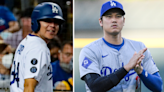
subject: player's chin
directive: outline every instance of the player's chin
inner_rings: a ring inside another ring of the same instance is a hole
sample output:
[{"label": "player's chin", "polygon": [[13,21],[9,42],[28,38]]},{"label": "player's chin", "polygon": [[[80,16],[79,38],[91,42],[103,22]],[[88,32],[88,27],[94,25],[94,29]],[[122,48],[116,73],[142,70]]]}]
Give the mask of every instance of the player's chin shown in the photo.
[{"label": "player's chin", "polygon": [[111,31],[113,32],[109,32],[107,33],[113,36],[116,36],[121,32],[119,31]]},{"label": "player's chin", "polygon": [[50,40],[51,39],[52,39],[57,35],[55,34],[49,34],[45,37]]}]

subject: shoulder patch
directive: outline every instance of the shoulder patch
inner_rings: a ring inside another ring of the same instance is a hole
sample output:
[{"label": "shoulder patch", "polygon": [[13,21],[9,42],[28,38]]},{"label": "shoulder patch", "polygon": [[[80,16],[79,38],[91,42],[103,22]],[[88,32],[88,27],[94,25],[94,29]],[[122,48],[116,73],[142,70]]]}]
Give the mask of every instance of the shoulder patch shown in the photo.
[{"label": "shoulder patch", "polygon": [[87,69],[88,67],[92,62],[93,61],[91,61],[86,57],[85,57],[82,63],[82,66]]},{"label": "shoulder patch", "polygon": [[31,63],[32,65],[36,65],[37,63],[37,59],[33,58],[31,61]]},{"label": "shoulder patch", "polygon": [[37,69],[36,67],[32,67],[31,69],[30,67],[30,71],[33,73],[34,73],[38,70]]}]

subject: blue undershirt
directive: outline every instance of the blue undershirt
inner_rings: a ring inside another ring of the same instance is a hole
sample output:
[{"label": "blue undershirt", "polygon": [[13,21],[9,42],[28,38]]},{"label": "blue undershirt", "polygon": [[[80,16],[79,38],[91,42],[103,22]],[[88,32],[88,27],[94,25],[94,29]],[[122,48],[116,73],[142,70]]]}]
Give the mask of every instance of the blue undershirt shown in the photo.
[{"label": "blue undershirt", "polygon": [[105,43],[110,47],[115,49],[119,51],[124,44],[124,38],[123,41],[120,45],[115,45],[108,42],[103,38],[102,38]]},{"label": "blue undershirt", "polygon": [[153,75],[147,72],[143,69],[143,71],[140,75],[139,73],[139,76],[143,82],[145,86],[149,89],[154,92],[161,92],[163,88],[162,86],[163,86],[162,80],[158,72],[154,73]]},{"label": "blue undershirt", "polygon": [[38,37],[38,36],[31,34],[28,35],[30,36],[34,36]]},{"label": "blue undershirt", "polygon": [[[145,74],[146,72],[143,68],[143,72],[140,74],[139,75],[139,76],[143,82],[145,86],[149,89],[154,92],[161,92],[163,88],[162,85],[163,87],[163,83],[161,78],[158,72],[157,72],[153,74],[149,74],[147,71],[147,76],[148,74],[147,78]],[[115,49],[119,51],[124,44],[124,38],[123,41],[120,45],[115,45],[108,42],[103,38],[102,38],[105,43],[110,47]]]}]

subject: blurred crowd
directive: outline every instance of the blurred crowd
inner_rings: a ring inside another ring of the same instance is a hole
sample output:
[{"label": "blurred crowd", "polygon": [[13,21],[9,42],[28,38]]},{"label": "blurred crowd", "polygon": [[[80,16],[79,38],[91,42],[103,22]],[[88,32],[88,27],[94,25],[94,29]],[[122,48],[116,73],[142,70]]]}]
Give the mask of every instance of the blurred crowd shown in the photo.
[{"label": "blurred crowd", "polygon": [[[15,51],[17,47],[21,41],[23,39],[29,34],[32,32],[31,25],[31,16],[33,9],[33,7],[30,7],[26,9],[20,13],[20,17],[18,20],[15,16],[5,5],[5,0],[0,0],[0,92],[9,92],[10,82],[10,71],[14,56]],[[61,41],[59,37],[57,35],[55,38],[51,40],[48,44],[48,48],[50,49],[51,57],[51,62],[53,70],[53,80],[54,92],[63,92],[61,91],[68,92],[72,92],[73,88],[73,63],[73,42],[71,41]]]}]

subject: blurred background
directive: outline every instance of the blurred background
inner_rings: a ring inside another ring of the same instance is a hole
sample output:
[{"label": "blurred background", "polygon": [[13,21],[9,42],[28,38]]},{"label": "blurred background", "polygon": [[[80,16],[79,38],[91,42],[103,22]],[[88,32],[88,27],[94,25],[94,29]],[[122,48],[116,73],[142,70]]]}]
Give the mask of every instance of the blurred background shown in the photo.
[{"label": "blurred background", "polygon": [[[34,7],[43,2],[53,2],[58,4],[61,8],[63,13],[63,17],[65,20],[64,24],[62,24],[62,26],[57,36],[54,37],[54,39],[52,39],[48,45],[49,50],[50,48],[51,58],[52,63],[53,63],[58,60],[59,60],[58,54],[63,53],[61,47],[65,47],[61,45],[63,45],[63,43],[69,44],[70,48],[74,47],[73,46],[72,44],[73,38],[73,0],[0,0],[0,92],[11,92],[9,91],[10,81],[10,72],[12,61],[14,57],[15,50],[20,42],[23,41],[21,40],[27,36],[25,35],[27,35],[32,32],[31,25],[31,15],[34,8]],[[73,80],[72,78],[69,78],[71,84],[70,85],[69,91],[64,89],[57,89],[57,92],[63,92],[63,91],[60,90],[65,90],[64,92],[72,92]],[[74,53],[71,53],[69,57],[70,58],[69,61],[72,62],[73,62],[72,55]],[[72,75],[72,71],[71,74],[69,75]]]},{"label": "blurred background", "polygon": [[[149,49],[156,64],[159,69],[159,72],[162,78],[164,84],[164,56],[163,58],[164,52],[164,22],[163,24],[164,18],[164,8],[163,3],[164,5],[164,0],[116,0],[123,4],[124,10],[126,14],[125,15],[125,25],[122,31],[122,36],[126,38],[134,40],[143,42],[147,47]],[[74,12],[75,10],[74,16],[75,24],[74,22],[75,27],[74,50],[74,60],[77,62],[74,62],[74,88],[75,92],[85,92],[85,90],[84,81],[81,81],[79,73],[79,62],[78,64],[79,58],[79,54],[82,48],[86,45],[98,39],[99,38],[103,37],[103,32],[100,26],[98,21],[100,14],[101,5],[107,1],[109,0],[75,0],[75,5]],[[151,92],[145,87],[143,83],[141,85],[142,92]]]}]

